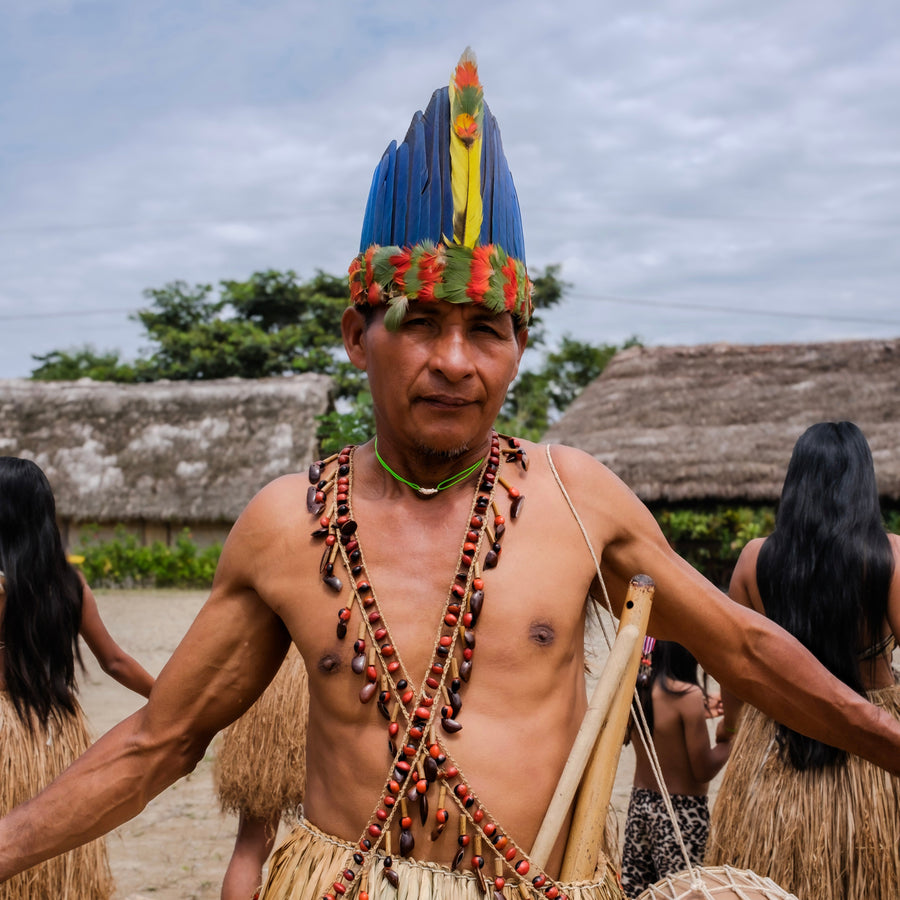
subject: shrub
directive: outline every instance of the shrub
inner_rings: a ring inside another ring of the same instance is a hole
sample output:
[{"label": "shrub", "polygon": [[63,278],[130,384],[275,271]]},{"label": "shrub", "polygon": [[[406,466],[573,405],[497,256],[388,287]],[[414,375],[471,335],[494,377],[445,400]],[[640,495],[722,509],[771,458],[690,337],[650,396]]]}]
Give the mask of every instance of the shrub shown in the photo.
[{"label": "shrub", "polygon": [[199,549],[193,541],[189,529],[184,529],[171,547],[158,540],[148,545],[141,545],[135,536],[122,526],[117,526],[114,539],[101,541],[96,538],[96,530],[83,532],[81,544],[73,552],[84,559],[79,566],[89,584],[94,587],[137,588],[170,587],[210,587],[222,548],[220,543]]}]

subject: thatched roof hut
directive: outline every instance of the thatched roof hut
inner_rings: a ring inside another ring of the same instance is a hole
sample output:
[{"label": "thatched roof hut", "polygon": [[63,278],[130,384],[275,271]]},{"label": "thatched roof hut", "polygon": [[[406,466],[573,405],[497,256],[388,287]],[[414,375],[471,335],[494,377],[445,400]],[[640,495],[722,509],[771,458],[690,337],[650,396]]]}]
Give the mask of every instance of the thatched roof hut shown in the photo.
[{"label": "thatched roof hut", "polygon": [[810,425],[819,421],[849,419],[859,425],[871,443],[882,497],[892,501],[900,498],[900,339],[802,344],[756,345],[715,345],[633,348],[618,353],[601,376],[586,389],[547,434],[545,439],[581,447],[606,464],[647,503],[725,501],[774,502],[778,498],[794,441]]},{"label": "thatched roof hut", "polygon": [[0,454],[30,457],[44,469],[53,487],[61,522],[121,523],[199,528],[217,525],[226,532],[255,491],[280,474],[305,469],[316,453],[315,418],[329,407],[331,379],[313,374],[258,380],[229,379],[204,382],[159,382],[132,386],[84,379],[76,382],[40,382],[21,379],[0,381]]}]

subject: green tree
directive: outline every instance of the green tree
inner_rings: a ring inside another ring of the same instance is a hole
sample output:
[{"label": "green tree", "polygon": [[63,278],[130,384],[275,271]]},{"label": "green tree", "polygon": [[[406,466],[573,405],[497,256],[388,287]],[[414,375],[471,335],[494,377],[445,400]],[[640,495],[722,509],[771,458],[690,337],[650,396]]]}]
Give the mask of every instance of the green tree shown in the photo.
[{"label": "green tree", "polygon": [[134,364],[138,380],[201,380],[229,377],[255,378],[311,371],[334,374],[338,365],[337,349],[340,345],[340,317],[347,301],[344,281],[320,272],[303,284],[294,272],[270,271],[254,273],[247,281],[223,281],[217,298],[213,298],[211,285],[190,286],[178,280],[161,289],[145,290],[145,297],[153,301],[151,308],[139,311],[134,317],[141,322],[154,346],[152,353]]},{"label": "green tree", "polygon": [[55,350],[45,354],[35,354],[32,358],[41,365],[32,371],[31,379],[48,381],[65,380],[77,380],[81,378],[89,378],[100,381],[131,382],[135,380],[134,366],[120,361],[118,352],[114,351],[98,353],[90,344],[67,351]]},{"label": "green tree", "polygon": [[599,376],[617,350],[640,344],[635,337],[628,339],[621,347],[609,344],[595,346],[564,335],[558,349],[546,353],[540,369],[522,371],[511,388],[498,419],[498,426],[501,430],[534,440],[539,439],[547,429],[563,412],[586,386]]},{"label": "green tree", "polygon": [[546,340],[544,324],[539,311],[549,309],[556,306],[563,301],[564,294],[572,285],[560,278],[561,264],[550,264],[543,270],[536,270],[532,275],[534,313],[529,328],[529,346],[535,346],[544,344]]}]

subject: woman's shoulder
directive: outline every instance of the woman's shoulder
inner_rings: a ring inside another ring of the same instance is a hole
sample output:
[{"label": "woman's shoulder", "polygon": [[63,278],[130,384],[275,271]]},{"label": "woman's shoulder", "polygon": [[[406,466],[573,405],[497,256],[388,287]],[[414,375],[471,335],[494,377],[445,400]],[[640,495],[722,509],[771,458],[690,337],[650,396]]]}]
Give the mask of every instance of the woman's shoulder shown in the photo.
[{"label": "woman's shoulder", "polygon": [[660,689],[658,694],[654,689],[654,705],[658,700],[668,705],[669,715],[676,717],[670,721],[674,725],[676,721],[692,721],[699,716],[705,718],[704,696],[702,690],[698,685],[693,683],[670,679],[667,683],[668,690],[662,688],[658,681],[655,687]]},{"label": "woman's shoulder", "polygon": [[745,564],[755,564],[763,545],[768,538],[759,537],[749,540],[742,550],[739,557],[739,561],[743,560]]},{"label": "woman's shoulder", "polygon": [[654,686],[654,700],[658,696],[662,696],[668,699],[676,700],[686,697],[703,697],[702,689],[697,684],[672,678],[667,678],[664,686],[661,679],[657,679]]}]

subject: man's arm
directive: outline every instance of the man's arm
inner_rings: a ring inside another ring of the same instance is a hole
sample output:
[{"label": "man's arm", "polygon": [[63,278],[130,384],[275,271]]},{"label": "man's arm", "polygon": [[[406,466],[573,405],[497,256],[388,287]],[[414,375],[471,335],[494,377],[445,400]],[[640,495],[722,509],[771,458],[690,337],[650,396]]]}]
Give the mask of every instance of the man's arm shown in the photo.
[{"label": "man's arm", "polygon": [[105,833],[136,815],[151,798],[194,768],[214,734],[246,710],[274,676],[291,640],[283,623],[246,583],[242,573],[248,570],[245,555],[254,551],[239,539],[237,524],[224,549],[211,595],[157,680],[147,705],[107,733],[38,796],[10,812],[0,823],[0,880]]},{"label": "man's arm", "polygon": [[730,600],[670,548],[650,512],[614,474],[586,455],[569,448],[553,448],[564,482],[580,485],[579,510],[604,542],[601,569],[615,608],[621,608],[630,577],[641,572],[652,577],[656,585],[649,631],[654,637],[681,642],[698,658],[704,669],[735,695],[795,730],[864,757],[894,773],[900,775],[900,723],[835,678],[796,639],[763,616]]}]

